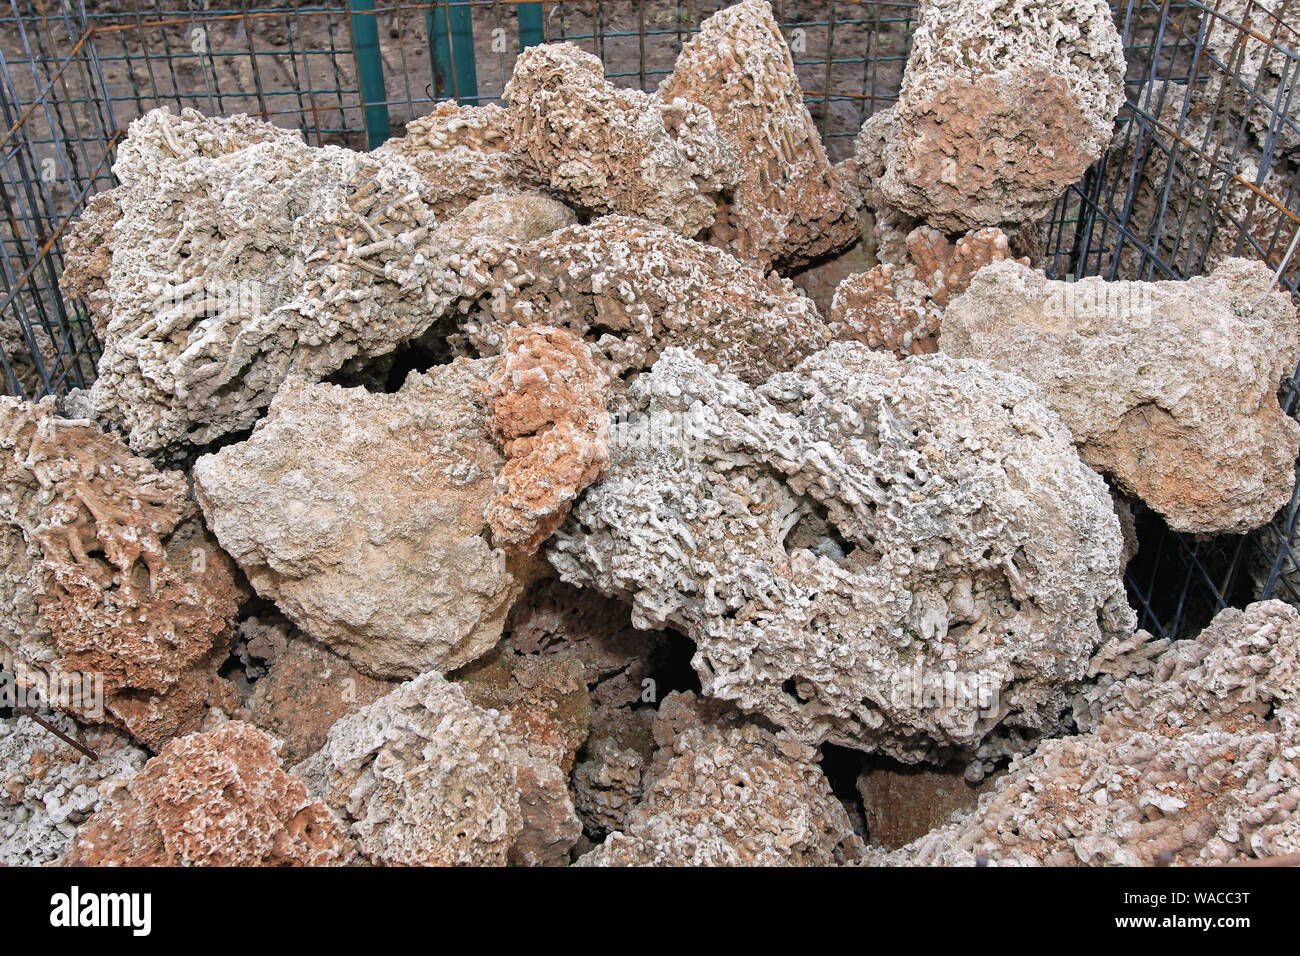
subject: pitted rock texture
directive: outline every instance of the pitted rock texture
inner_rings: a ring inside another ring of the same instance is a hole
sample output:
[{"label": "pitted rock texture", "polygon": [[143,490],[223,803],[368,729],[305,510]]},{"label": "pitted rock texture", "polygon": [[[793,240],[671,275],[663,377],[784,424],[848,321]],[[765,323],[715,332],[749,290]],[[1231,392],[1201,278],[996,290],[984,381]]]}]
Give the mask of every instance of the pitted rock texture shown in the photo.
[{"label": "pitted rock texture", "polygon": [[210,731],[173,740],[136,775],[112,792],[111,800],[80,828],[63,862],[75,866],[315,866],[347,864],[356,854],[342,827],[322,802],[312,799],[302,781],[281,769],[273,739],[250,725],[235,720]]},{"label": "pitted rock texture", "polygon": [[[335,147],[309,148],[296,135],[242,116],[210,120],[189,109],[177,117],[160,108],[133,122],[113,169],[122,183],[114,192],[122,217],[113,225],[108,283],[111,311],[92,397],[97,413],[128,430],[130,447],[142,454],[177,456],[253,424],[289,374],[323,378],[353,359],[383,355],[429,328],[461,292],[465,274],[473,273],[477,246],[498,241],[494,236],[467,237],[454,219],[439,222],[423,196],[424,180],[396,154],[363,154]],[[529,197],[500,196],[480,200],[510,207]]]},{"label": "pitted rock texture", "polygon": [[295,631],[274,658],[266,674],[257,680],[247,705],[249,721],[282,741],[281,758],[286,765],[292,765],[311,756],[323,746],[329,730],[337,720],[383,697],[394,688],[392,681],[373,678],[357,670],[347,660]]},{"label": "pitted rock texture", "polygon": [[879,188],[889,203],[947,233],[1039,219],[1107,148],[1118,111],[1123,103],[1124,52],[1109,5],[1103,0],[924,0],[920,10],[886,152],[887,170]]},{"label": "pitted rock texture", "polygon": [[1240,259],[1226,261],[1209,275],[1180,282],[1107,282],[1092,278],[1072,283],[1053,281],[1016,263],[1002,262],[982,270],[946,312],[939,347],[950,355],[981,360],[1035,381],[1070,430],[1089,464],[1113,477],[1121,492],[1144,500],[1176,530],[1195,532],[1242,532],[1263,524],[1291,497],[1300,426],[1281,411],[1276,394],[1300,358],[1300,319],[1289,294],[1270,291],[1273,276],[1264,264]]},{"label": "pitted rock texture", "polygon": [[69,718],[46,714],[42,717],[92,749],[98,759],[91,760],[24,715],[0,720],[0,808],[0,866],[45,865],[62,857],[77,829],[103,802],[102,790],[135,775],[144,765],[149,754],[132,744],[125,735],[105,727],[82,730]]},{"label": "pitted rock texture", "polygon": [[875,255],[880,264],[903,268],[907,263],[906,237],[920,224],[916,218],[903,211],[885,198],[881,186],[887,167],[887,154],[889,143],[894,134],[894,106],[873,113],[865,120],[855,140],[854,154],[846,170],[846,176],[857,185],[862,207],[859,220],[869,217]]},{"label": "pitted rock texture", "polygon": [[712,225],[717,207],[716,194],[735,181],[737,159],[719,135],[712,113],[698,105],[614,86],[605,79],[600,59],[569,43],[536,45],[520,52],[503,95],[511,113],[511,147],[538,167],[556,193],[596,213],[634,214],[690,237]]},{"label": "pitted rock texture", "polygon": [[431,671],[403,684],[387,696],[335,723],[322,750],[294,770],[342,817],[361,854],[371,863],[382,865],[504,865],[523,826],[514,750],[505,729],[509,722],[497,712],[475,706],[461,687]]},{"label": "pitted rock texture", "polygon": [[1208,102],[1228,105],[1233,117],[1228,121],[1234,137],[1244,117],[1244,127],[1252,134],[1261,150],[1267,148],[1300,163],[1300,93],[1293,58],[1296,36],[1294,13],[1280,0],[1221,0],[1206,11],[1205,50],[1228,68],[1213,67],[1207,70],[1203,94]]},{"label": "pitted rock texture", "polygon": [[495,550],[486,539],[485,509],[493,497],[493,479],[505,462],[486,432],[486,413],[477,394],[499,360],[462,360],[409,377],[400,391],[388,395],[290,379],[247,441],[200,458],[194,468],[195,492],[213,531],[261,595],[275,602],[295,624],[375,677],[409,678],[433,667],[445,671],[469,662],[498,643],[505,614],[528,581],[524,559]]},{"label": "pitted rock texture", "polygon": [[87,201],[79,218],[69,226],[65,241],[65,268],[59,279],[60,289],[65,297],[84,299],[95,335],[103,340],[112,311],[112,298],[108,286],[112,260],[113,228],[122,216],[117,191],[111,190],[94,195]]},{"label": "pitted rock texture", "polygon": [[1009,240],[1000,230],[992,227],[969,232],[953,243],[935,229],[922,226],[912,231],[906,239],[907,263],[903,270],[886,263],[866,272],[846,278],[835,291],[828,326],[838,340],[859,341],[873,348],[889,350],[900,356],[935,353],[944,309],[952,298],[964,291],[974,274],[987,263],[1010,258]]},{"label": "pitted rock texture", "polygon": [[519,654],[504,644],[494,653],[461,669],[454,678],[475,705],[498,712],[508,719],[505,731],[511,745],[523,827],[509,851],[509,861],[517,865],[558,866],[569,864],[569,855],[582,831],[569,788],[569,775],[578,749],[588,737],[592,709],[580,663],[575,660]]},{"label": "pitted rock texture", "polygon": [[632,625],[628,605],[591,589],[577,588],[554,578],[533,583],[511,610],[504,628],[511,646],[520,653],[574,658],[582,664],[588,691],[595,706],[623,707],[637,702],[650,687],[647,683],[666,657],[669,635],[662,630],[640,630]]},{"label": "pitted rock texture", "polygon": [[827,741],[911,761],[1015,749],[1020,737],[1057,730],[1068,688],[1085,676],[1088,658],[1104,642],[1131,632],[1135,621],[1120,580],[1120,529],[1105,483],[1079,459],[1067,431],[1025,379],[941,356],[894,357],[856,344],[836,344],[756,390],[679,350],[670,350],[629,392],[634,411],[614,439],[610,472],[588,490],[548,547],[548,557],[563,579],[633,601],[635,625],[679,627],[697,644],[694,666],[706,694],[762,715],[811,744]]},{"label": "pitted rock texture", "polygon": [[997,778],[990,776],[975,784],[968,782],[960,765],[947,767],[883,765],[873,765],[858,775],[856,789],[861,797],[870,846],[894,849],[907,844],[948,822],[957,813],[973,809],[982,794],[990,790]]},{"label": "pitted rock texture", "polygon": [[533,553],[563,521],[577,495],[601,473],[608,462],[608,440],[610,384],[607,373],[594,362],[590,346],[567,330],[543,326],[511,326],[506,332],[501,361],[482,389],[490,411],[488,427],[508,460],[495,481],[496,496],[485,511],[496,545]]},{"label": "pitted rock texture", "polygon": [[593,711],[590,735],[581,750],[571,776],[572,791],[576,809],[587,837],[595,842],[603,841],[610,832],[623,829],[631,812],[641,800],[643,772],[656,750],[653,728],[657,712],[650,707],[631,707],[603,705]]},{"label": "pitted rock texture", "polygon": [[872,858],[877,864],[970,865],[979,857],[991,864],[1174,866],[1231,862],[1300,852],[1300,669],[1300,616],[1281,602],[1262,602],[1241,610],[1225,609],[1196,639],[1173,642],[1153,663],[1151,671],[1114,680],[1096,690],[1098,715],[1082,735],[1042,742],[1032,754],[1017,759],[967,818],[937,830],[892,853]]},{"label": "pitted rock texture", "polygon": [[495,354],[501,350],[510,324],[558,326],[588,340],[611,379],[623,379],[651,366],[662,350],[677,344],[751,383],[759,384],[776,372],[787,370],[831,341],[829,333],[814,304],[785,279],[762,273],[720,249],[686,239],[664,227],[631,217],[607,216],[586,225],[575,225],[508,252],[486,269],[473,294],[460,303],[464,341],[475,354]]},{"label": "pitted rock texture", "polygon": [[[817,762],[817,751],[783,732],[777,734],[733,717],[714,720],[666,720],[661,716],[654,726],[659,749],[645,773],[641,800],[628,815],[623,829],[612,832],[601,846],[579,859],[582,866],[692,865],[697,866],[827,866],[856,861],[864,848]],[[674,703],[672,694],[662,704],[671,711]]]},{"label": "pitted rock texture", "polygon": [[408,123],[402,137],[388,140],[373,152],[377,155],[394,155],[406,161],[425,181],[424,197],[439,218],[458,213],[476,199],[489,194],[503,194],[541,189],[546,186],[546,178],[538,168],[524,156],[512,151],[510,139],[511,113],[501,105],[465,106],[452,101],[437,103],[430,113]]},{"label": "pitted rock texture", "polygon": [[[154,749],[176,736],[198,730],[209,707],[228,709],[235,701],[232,687],[216,673],[230,648],[231,629],[243,594],[231,562],[206,532],[180,472],[160,471],[87,421],[58,418],[52,398],[35,405],[0,397],[0,526],[4,527],[5,602],[0,611],[0,645],[25,667],[53,676],[102,675],[104,717]],[[67,700],[60,708],[77,715],[98,706],[92,701]]]},{"label": "pitted rock texture", "polygon": [[744,0],[709,17],[682,49],[672,74],[660,85],[659,94],[669,105],[682,101],[709,109],[720,134],[738,160],[739,176],[710,231],[710,241],[765,269],[774,265],[797,266],[851,246],[859,236],[856,196],[852,187],[829,163],[816,126],[804,102],[790,51],[767,0]]}]

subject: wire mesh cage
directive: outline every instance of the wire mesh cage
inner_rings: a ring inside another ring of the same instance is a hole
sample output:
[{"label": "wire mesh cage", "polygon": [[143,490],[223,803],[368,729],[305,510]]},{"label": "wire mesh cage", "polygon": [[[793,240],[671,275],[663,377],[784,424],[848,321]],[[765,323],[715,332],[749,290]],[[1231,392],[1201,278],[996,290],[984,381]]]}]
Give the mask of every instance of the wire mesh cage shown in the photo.
[{"label": "wire mesh cage", "polygon": [[[66,228],[96,193],[112,188],[114,152],[131,121],[159,105],[217,115],[247,113],[300,132],[309,144],[373,148],[446,99],[475,105],[499,100],[520,50],[540,42],[570,41],[600,57],[612,82],[651,91],[668,74],[685,40],[729,0],[444,0],[432,4],[360,0],[255,6],[245,0],[10,0],[0,10],[0,173],[4,219],[0,235],[0,382],[5,393],[31,399],[89,385],[100,347],[86,302],[59,294]],[[1230,255],[1257,257],[1279,271],[1279,281],[1294,294],[1300,282],[1300,0],[1111,0],[1127,54],[1126,100],[1110,150],[1060,201],[1047,223],[1043,267],[1057,278],[1160,279],[1196,276]],[[833,161],[848,156],[863,120],[896,101],[918,11],[915,0],[771,0],[793,56],[805,98]],[[1266,595],[1300,602],[1300,562],[1292,550],[1300,504],[1294,499],[1270,525],[1251,535],[1201,538],[1171,533],[1150,511],[1135,511],[1140,550],[1128,569],[1129,594],[1144,627],[1170,637],[1195,632],[1219,609]],[[1283,406],[1292,411],[1300,395],[1300,374],[1282,388]]]}]

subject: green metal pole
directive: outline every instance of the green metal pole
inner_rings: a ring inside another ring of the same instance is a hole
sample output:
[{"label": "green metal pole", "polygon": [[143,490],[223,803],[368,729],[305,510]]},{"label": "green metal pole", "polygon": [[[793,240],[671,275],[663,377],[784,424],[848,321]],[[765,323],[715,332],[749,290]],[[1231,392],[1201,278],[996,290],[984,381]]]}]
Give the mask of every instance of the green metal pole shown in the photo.
[{"label": "green metal pole", "polygon": [[374,10],[374,0],[349,0],[351,33],[354,57],[356,61],[360,96],[362,101],[368,148],[375,149],[390,137],[390,125],[382,60],[379,47],[377,20]]},{"label": "green metal pole", "polygon": [[520,45],[521,49],[544,43],[543,14],[543,3],[526,3],[517,6],[518,28]]},{"label": "green metal pole", "polygon": [[441,0],[426,14],[434,81],[435,98],[453,98],[460,102],[474,103],[478,97],[476,66],[470,6],[468,2],[455,2],[451,0]]}]

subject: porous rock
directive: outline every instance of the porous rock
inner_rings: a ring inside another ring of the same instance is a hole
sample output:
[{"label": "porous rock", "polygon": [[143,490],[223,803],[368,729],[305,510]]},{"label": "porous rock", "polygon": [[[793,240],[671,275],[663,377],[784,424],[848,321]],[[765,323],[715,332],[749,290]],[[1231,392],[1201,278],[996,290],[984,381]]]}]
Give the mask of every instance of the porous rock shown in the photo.
[{"label": "porous rock", "polygon": [[46,714],[43,718],[92,749],[97,759],[83,755],[25,715],[0,720],[0,817],[0,866],[45,865],[61,858],[78,827],[103,804],[103,789],[132,776],[144,766],[148,754],[119,732],[102,726],[83,731],[69,717]]},{"label": "porous rock", "polygon": [[710,232],[710,241],[765,269],[777,264],[792,268],[846,248],[859,238],[856,192],[829,163],[815,124],[803,100],[791,53],[767,0],[745,0],[712,14],[684,45],[671,75],[660,85],[659,94],[668,103],[682,101],[707,107],[719,132],[739,161],[739,175]]},{"label": "porous rock", "polygon": [[108,803],[80,828],[63,862],[75,866],[314,866],[347,864],[356,853],[340,824],[323,803],[310,797],[302,781],[281,769],[274,739],[248,724],[233,720],[212,730],[173,740],[135,776],[115,788]]},{"label": "porous rock", "polygon": [[1017,758],[971,814],[873,862],[894,864],[969,865],[978,859],[994,865],[1196,865],[1249,860],[1300,852],[1300,708],[1300,619],[1294,609],[1279,602],[1261,602],[1242,610],[1224,609],[1197,638],[1173,642],[1144,669],[1092,688],[1094,717],[1083,721],[1084,734],[1041,742],[1032,754]]},{"label": "porous rock", "polygon": [[[704,719],[692,708],[678,709],[672,718],[656,720],[655,731],[660,748],[644,775],[641,800],[628,815],[622,829],[610,833],[601,846],[579,859],[582,866],[838,865],[856,860],[864,848],[817,762],[817,751],[783,732],[775,734],[734,714],[715,720]],[[672,712],[678,695],[669,695],[660,707]]]},{"label": "porous rock", "polygon": [[651,366],[663,348],[679,345],[756,385],[775,372],[787,370],[831,340],[815,305],[784,278],[760,272],[718,248],[684,238],[664,227],[630,217],[606,216],[586,225],[575,225],[511,250],[487,267],[474,292],[458,304],[466,347],[477,354],[499,353],[510,324],[562,327],[593,344],[597,360],[616,382]]},{"label": "porous rock", "polygon": [[296,379],[287,382],[248,440],[199,459],[193,468],[196,494],[216,537],[240,565],[260,595],[274,601],[296,625],[375,677],[409,678],[429,669],[450,670],[480,656],[499,640],[504,617],[528,579],[525,559],[494,550],[486,539],[485,509],[493,498],[493,479],[505,462],[486,432],[486,415],[477,393],[498,360],[462,360],[411,376],[397,393],[383,394]]},{"label": "porous rock", "polygon": [[363,856],[372,863],[386,865],[504,865],[523,826],[514,750],[504,731],[508,722],[496,712],[473,705],[463,688],[432,671],[402,684],[383,698],[334,723],[321,750],[294,770],[340,815]]},{"label": "porous rock", "polygon": [[1085,676],[1088,659],[1104,642],[1132,632],[1134,620],[1120,580],[1120,530],[1105,483],[1079,459],[1068,434],[1031,383],[980,364],[937,356],[894,357],[856,344],[836,344],[755,390],[679,349],[670,350],[630,390],[633,413],[615,437],[609,473],[589,488],[546,551],[563,579],[630,600],[638,627],[680,627],[698,646],[693,662],[705,693],[764,716],[811,745],[825,741],[913,761],[1017,747],[1018,737],[1056,730],[1068,687]]},{"label": "porous rock", "polygon": [[694,236],[712,225],[717,207],[716,194],[735,180],[737,158],[718,135],[713,114],[699,105],[648,94],[640,90],[616,88],[605,79],[600,59],[569,43],[531,46],[518,55],[511,80],[503,92],[512,120],[511,146],[542,170],[552,190],[594,212],[632,214],[669,227],[686,236]]},{"label": "porous rock", "polygon": [[209,707],[228,709],[235,701],[232,687],[216,673],[229,650],[231,628],[243,594],[232,563],[206,531],[179,472],[161,471],[88,421],[59,418],[52,398],[33,404],[0,397],[0,524],[3,528],[5,601],[0,611],[0,643],[16,662],[60,686],[68,676],[84,691],[84,678],[102,679],[103,700],[59,700],[60,709],[89,716],[109,720],[152,748],[201,726]]},{"label": "porous rock", "polygon": [[861,798],[871,846],[893,849],[903,846],[945,824],[958,812],[973,810],[982,794],[990,789],[997,778],[991,775],[974,785],[965,779],[964,768],[959,765],[935,768],[928,766],[872,765],[858,775],[856,787]]},{"label": "porous rock", "polygon": [[[318,380],[357,358],[381,356],[428,329],[441,317],[475,267],[477,247],[497,237],[466,235],[453,219],[439,221],[423,195],[424,181],[400,156],[305,146],[298,135],[241,116],[208,120],[190,109],[177,116],[159,108],[133,123],[113,166],[121,184],[114,192],[122,217],[113,225],[108,290],[112,305],[92,397],[97,413],[128,430],[130,447],[142,454],[176,456],[252,425],[290,373]],[[507,206],[536,199],[499,195],[478,200]]]},{"label": "porous rock", "polygon": [[1109,4],[1101,0],[927,0],[921,5],[886,153],[887,170],[879,186],[886,200],[946,233],[1040,219],[1066,188],[1075,183],[1108,146],[1117,113],[1123,103],[1124,52]]},{"label": "porous rock", "polygon": [[982,270],[946,311],[939,347],[950,355],[981,360],[1039,383],[1048,402],[1073,433],[1083,456],[1092,466],[1112,476],[1120,491],[1148,503],[1177,531],[1240,532],[1262,525],[1291,497],[1300,426],[1283,412],[1276,397],[1281,380],[1292,373],[1300,356],[1300,320],[1290,295],[1271,291],[1273,276],[1263,263],[1238,259],[1225,262],[1208,275],[1183,281],[1107,283],[1096,277],[1069,283],[1053,280],[1014,262],[1001,262]]},{"label": "porous rock", "polygon": [[506,332],[501,361],[482,388],[489,410],[488,428],[508,459],[495,481],[496,496],[485,511],[496,545],[533,553],[563,521],[577,495],[601,473],[607,463],[610,383],[606,372],[594,363],[591,347],[567,330],[545,326],[511,326]]}]

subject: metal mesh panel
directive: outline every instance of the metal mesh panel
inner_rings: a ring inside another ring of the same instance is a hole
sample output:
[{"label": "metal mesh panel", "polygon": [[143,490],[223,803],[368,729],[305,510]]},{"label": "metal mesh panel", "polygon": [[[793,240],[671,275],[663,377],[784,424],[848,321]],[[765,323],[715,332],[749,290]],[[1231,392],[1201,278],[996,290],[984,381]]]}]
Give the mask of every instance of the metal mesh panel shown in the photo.
[{"label": "metal mesh panel", "polygon": [[[132,120],[158,105],[217,114],[246,112],[302,133],[308,143],[366,149],[395,134],[442,99],[481,104],[499,99],[521,47],[566,39],[600,56],[613,83],[651,90],[669,73],[683,41],[728,0],[447,0],[426,4],[360,0],[256,6],[244,0],[0,0],[0,181],[4,213],[0,234],[0,380],[6,393],[33,398],[89,384],[100,349],[83,305],[58,294],[64,231],[92,194],[113,186],[112,153]],[[1300,282],[1300,54],[1300,0],[1112,0],[1128,56],[1127,100],[1110,150],[1061,201],[1047,224],[1046,270],[1057,277],[1176,278],[1199,274],[1230,254],[1260,258],[1281,271],[1281,284],[1294,292]],[[916,16],[916,2],[872,0],[773,0],[810,108],[833,159],[847,157],[862,120],[896,100]],[[1292,549],[1300,503],[1293,501],[1269,527],[1250,535],[1199,539],[1172,533],[1149,510],[1136,513],[1141,549],[1129,569],[1129,593],[1145,628],[1175,636],[1196,631],[1221,607],[1241,604],[1262,593],[1300,601],[1300,564]],[[1290,411],[1300,394],[1300,376],[1282,389]]]}]

